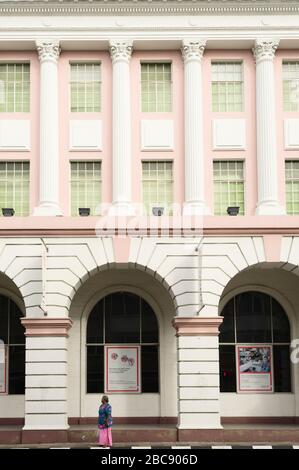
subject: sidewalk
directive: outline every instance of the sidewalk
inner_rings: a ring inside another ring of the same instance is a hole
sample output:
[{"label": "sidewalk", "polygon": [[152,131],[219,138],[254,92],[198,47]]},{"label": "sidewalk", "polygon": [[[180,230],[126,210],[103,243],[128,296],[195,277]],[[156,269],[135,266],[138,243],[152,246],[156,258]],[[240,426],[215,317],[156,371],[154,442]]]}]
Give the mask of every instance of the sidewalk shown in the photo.
[{"label": "sidewalk", "polygon": [[[216,445],[252,445],[252,443],[263,444],[299,444],[299,425],[224,425],[222,429],[202,429],[190,430],[178,429],[173,425],[113,425],[113,440],[115,445],[123,447],[135,445],[157,446]],[[96,426],[90,425],[73,425],[67,430],[45,430],[33,431],[23,430],[21,426],[0,426],[0,446],[11,445],[9,446],[22,445],[26,446],[39,444],[43,445],[68,446],[96,445],[98,433]]]}]

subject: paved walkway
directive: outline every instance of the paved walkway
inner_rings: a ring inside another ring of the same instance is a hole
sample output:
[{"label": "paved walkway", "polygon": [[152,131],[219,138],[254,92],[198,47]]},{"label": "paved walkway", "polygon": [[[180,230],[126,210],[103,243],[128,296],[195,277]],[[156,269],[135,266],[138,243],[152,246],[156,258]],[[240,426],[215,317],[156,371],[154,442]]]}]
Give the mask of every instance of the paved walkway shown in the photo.
[{"label": "paved walkway", "polygon": [[[117,448],[147,447],[152,448],[162,448],[184,447],[195,448],[228,447],[247,447],[257,446],[286,447],[299,446],[299,425],[224,425],[223,429],[213,430],[179,430],[173,425],[113,425],[113,440]],[[65,448],[90,448],[97,446],[97,427],[93,425],[73,425],[66,431],[23,431],[21,425],[15,426],[0,426],[0,448],[50,448],[54,447]]]},{"label": "paved walkway", "polygon": [[[218,444],[220,445],[213,444],[209,445],[205,444],[193,443],[190,445],[181,445],[178,443],[174,445],[163,443],[161,445],[146,443],[138,445],[134,445],[126,443],[116,443],[111,450],[135,449],[136,450],[141,449],[182,450],[202,450],[209,449],[217,450],[246,449],[281,449],[279,450],[290,449],[299,450],[299,445],[284,444],[269,444],[261,445],[255,444],[251,445],[247,444],[224,445]],[[85,449],[98,450],[104,452],[111,448],[102,448],[94,444],[92,445],[72,444],[68,443],[63,445],[59,444],[43,445],[45,444],[27,446],[23,445],[5,446],[1,445],[0,449],[11,449],[15,450],[28,449],[51,449],[55,450],[59,449],[63,450],[78,449]]]}]

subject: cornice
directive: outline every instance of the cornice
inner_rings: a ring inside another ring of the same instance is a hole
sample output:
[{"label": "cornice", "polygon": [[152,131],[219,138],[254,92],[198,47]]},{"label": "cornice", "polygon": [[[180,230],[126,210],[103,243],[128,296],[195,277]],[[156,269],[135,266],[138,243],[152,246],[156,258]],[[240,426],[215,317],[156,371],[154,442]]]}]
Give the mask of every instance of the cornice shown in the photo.
[{"label": "cornice", "polygon": [[92,16],[101,15],[109,16],[122,15],[191,15],[223,15],[286,14],[290,15],[299,13],[299,4],[297,0],[258,0],[254,1],[250,0],[150,0],[43,0],[0,0],[0,15],[5,16],[14,16],[18,15],[27,16],[32,16],[47,15],[52,16],[71,15],[84,16],[88,15]]}]

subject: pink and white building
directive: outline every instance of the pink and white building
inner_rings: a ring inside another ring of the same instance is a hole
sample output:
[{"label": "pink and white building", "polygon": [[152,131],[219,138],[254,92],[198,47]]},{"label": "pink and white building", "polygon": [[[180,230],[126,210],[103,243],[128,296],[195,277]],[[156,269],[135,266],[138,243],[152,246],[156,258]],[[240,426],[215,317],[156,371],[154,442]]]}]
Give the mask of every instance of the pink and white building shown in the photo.
[{"label": "pink and white building", "polygon": [[[14,209],[14,216],[0,219],[0,424],[21,423],[26,434],[41,430],[66,432],[70,424],[94,422],[100,396],[107,388],[106,346],[139,346],[139,392],[109,393],[116,422],[176,423],[182,439],[206,429],[218,430],[227,422],[299,422],[299,367],[292,347],[299,336],[299,43],[297,1],[262,0],[258,2],[210,0],[186,1],[22,1],[0,1],[0,209]],[[251,354],[251,375],[241,370],[246,350]],[[259,354],[268,351],[269,370],[261,372]],[[237,216],[227,215],[228,206],[240,208]],[[87,217],[78,214],[81,208],[90,210]],[[157,217],[157,208],[163,208],[162,215]]]}]

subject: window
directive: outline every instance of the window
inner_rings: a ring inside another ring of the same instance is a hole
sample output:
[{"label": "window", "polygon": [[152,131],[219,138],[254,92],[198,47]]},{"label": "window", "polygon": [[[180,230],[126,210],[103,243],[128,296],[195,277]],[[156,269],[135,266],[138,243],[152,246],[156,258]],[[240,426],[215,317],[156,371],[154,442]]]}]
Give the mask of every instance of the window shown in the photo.
[{"label": "window", "polygon": [[0,340],[3,341],[7,351],[8,367],[7,381],[8,385],[8,394],[25,394],[25,341],[24,328],[21,323],[22,314],[20,310],[14,302],[6,296],[0,295]]},{"label": "window", "polygon": [[286,206],[287,214],[292,215],[299,215],[299,161],[293,160],[295,161],[285,161],[285,176],[286,198]]},{"label": "window", "polygon": [[282,65],[283,87],[283,107],[284,111],[299,111],[299,62],[291,61],[285,61]]},{"label": "window", "polygon": [[79,161],[81,162],[71,162],[71,215],[75,216],[79,215],[78,208],[90,208],[90,215],[96,215],[98,212],[98,207],[101,202],[101,162]]},{"label": "window", "polygon": [[14,208],[16,216],[29,216],[29,162],[0,162],[0,208]]},{"label": "window", "polygon": [[171,86],[171,63],[141,63],[141,90],[142,112],[172,112]]},{"label": "window", "polygon": [[172,210],[171,206],[173,202],[173,185],[172,162],[158,161],[151,161],[147,162],[142,162],[142,176],[143,198],[143,203],[146,209],[146,214],[151,215],[152,213],[152,207],[164,207],[164,214],[167,213],[171,216]]},{"label": "window", "polygon": [[237,388],[236,369],[236,346],[239,344],[247,345],[266,344],[272,346],[273,350],[273,360],[274,392],[291,392],[290,357],[290,327],[288,318],[280,304],[272,297],[263,293],[253,291],[240,294],[236,296],[227,303],[221,314],[224,318],[223,323],[220,328],[219,344],[220,342],[220,388],[221,392],[236,392]]},{"label": "window", "polygon": [[71,63],[71,112],[101,112],[101,68],[100,63]]},{"label": "window", "polygon": [[241,62],[212,62],[212,112],[239,112],[243,111],[243,71]]},{"label": "window", "polygon": [[0,63],[0,112],[14,113],[17,112],[29,112],[30,108],[30,64],[25,64],[19,63],[15,64],[11,63],[8,64]]},{"label": "window", "polygon": [[243,161],[214,161],[213,167],[214,175],[214,215],[227,215],[227,208],[230,206],[239,206],[239,215],[244,215],[244,176]]},{"label": "window", "polygon": [[141,375],[142,393],[159,393],[159,341],[158,324],[155,314],[149,304],[137,295],[126,292],[119,292],[107,296],[97,303],[90,314],[87,324],[87,333],[86,337],[87,345],[87,393],[104,393],[104,346],[108,344],[140,344],[141,348]]}]

